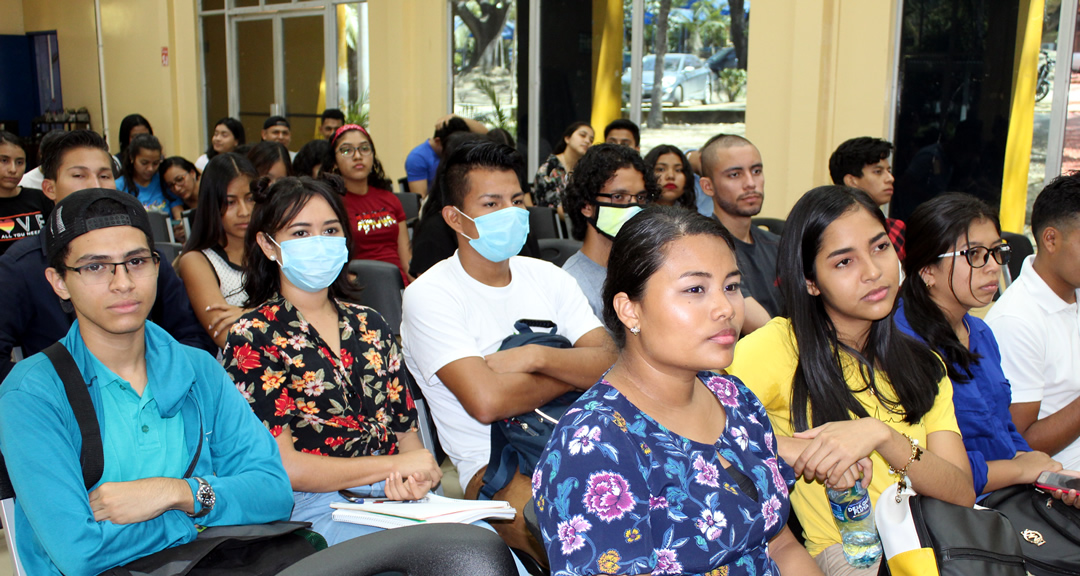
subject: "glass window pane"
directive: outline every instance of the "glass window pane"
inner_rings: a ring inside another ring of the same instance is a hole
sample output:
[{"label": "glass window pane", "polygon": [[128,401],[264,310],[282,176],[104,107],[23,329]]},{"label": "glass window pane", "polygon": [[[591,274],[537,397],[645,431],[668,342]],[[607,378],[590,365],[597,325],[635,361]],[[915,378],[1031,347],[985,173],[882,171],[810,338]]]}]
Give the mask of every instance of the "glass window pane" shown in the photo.
[{"label": "glass window pane", "polygon": [[367,126],[369,109],[368,94],[369,79],[367,21],[367,3],[356,3],[337,5],[338,44],[337,49],[338,108],[345,112],[348,122]]},{"label": "glass window pane", "polygon": [[236,40],[239,96],[239,118],[244,126],[248,142],[254,143],[259,141],[263,123],[270,114],[270,110],[275,98],[273,51],[273,22],[269,19],[237,21],[236,26],[237,36]]},{"label": "glass window pane", "polygon": [[213,131],[213,125],[221,118],[228,116],[228,93],[226,64],[225,19],[224,15],[202,17],[203,33],[203,56],[206,90],[206,117],[209,124],[206,128],[207,142]]},{"label": "glass window pane", "polygon": [[1036,100],[1034,114],[1033,136],[1028,177],[1027,209],[1025,223],[1030,222],[1031,207],[1036,197],[1043,187],[1046,175],[1046,160],[1050,126],[1051,108],[1054,101],[1053,87],[1055,72],[1055,62],[1061,6],[1061,0],[1046,0],[1044,7],[1044,18],[1041,50],[1039,56],[1036,84]]},{"label": "glass window pane", "polygon": [[509,132],[513,141],[517,139],[517,92],[518,88],[517,33],[518,8],[516,0],[484,0],[479,2],[453,3],[453,92],[454,112],[460,116],[481,120],[491,128],[500,128]]},{"label": "glass window pane", "polygon": [[203,11],[215,10],[219,10],[224,8],[224,0],[202,0],[201,6]]},{"label": "glass window pane", "polygon": [[284,56],[285,115],[290,122],[292,139],[289,148],[297,152],[301,146],[315,137],[317,118],[321,112],[318,107],[324,64],[323,15],[283,17],[282,25]]},{"label": "glass window pane", "polygon": [[259,5],[259,0],[233,0],[233,6],[238,8],[243,7],[251,7]]}]

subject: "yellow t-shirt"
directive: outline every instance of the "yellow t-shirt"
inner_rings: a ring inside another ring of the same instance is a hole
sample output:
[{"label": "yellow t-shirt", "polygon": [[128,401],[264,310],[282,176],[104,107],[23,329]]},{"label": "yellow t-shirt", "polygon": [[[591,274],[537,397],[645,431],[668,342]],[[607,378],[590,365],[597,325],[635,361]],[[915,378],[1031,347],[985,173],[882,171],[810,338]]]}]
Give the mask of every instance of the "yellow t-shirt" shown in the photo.
[{"label": "yellow t-shirt", "polygon": [[[736,347],[734,361],[727,371],[741,379],[757,396],[768,412],[773,428],[778,436],[792,436],[791,399],[792,383],[798,359],[796,341],[787,318],[776,318],[741,340]],[[818,482],[808,483],[799,478],[791,498],[792,506],[803,527],[808,552],[814,557],[830,545],[841,542],[839,532],[834,523],[823,484]],[[927,434],[938,431],[951,431],[960,435],[953,408],[951,382],[946,376],[939,384],[939,393],[931,410],[924,417],[919,425],[912,426],[902,422],[902,416],[890,412],[869,392],[860,392],[856,396],[869,415],[877,417],[895,430],[918,440],[921,446],[926,446]],[[888,473],[888,463],[875,451],[871,457],[874,467],[872,480],[868,490],[873,504],[887,488],[894,485],[898,478]],[[865,387],[856,360],[844,365],[845,376],[850,388],[857,390]],[[876,370],[875,379],[882,394],[892,394],[884,373]]]}]

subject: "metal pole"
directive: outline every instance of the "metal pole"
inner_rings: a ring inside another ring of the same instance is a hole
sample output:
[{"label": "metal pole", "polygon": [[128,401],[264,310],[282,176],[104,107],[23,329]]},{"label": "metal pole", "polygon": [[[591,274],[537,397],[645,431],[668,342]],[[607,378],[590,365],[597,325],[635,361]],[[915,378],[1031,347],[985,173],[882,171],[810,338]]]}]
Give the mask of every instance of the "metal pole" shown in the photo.
[{"label": "metal pole", "polygon": [[644,0],[633,0],[632,5],[631,69],[630,88],[630,120],[640,126],[642,122],[642,78],[643,52]]},{"label": "metal pole", "polygon": [[104,138],[111,146],[108,113],[106,82],[104,53],[103,36],[101,20],[101,11],[100,0],[95,0],[95,13],[98,57],[100,93],[102,112],[102,126]]}]

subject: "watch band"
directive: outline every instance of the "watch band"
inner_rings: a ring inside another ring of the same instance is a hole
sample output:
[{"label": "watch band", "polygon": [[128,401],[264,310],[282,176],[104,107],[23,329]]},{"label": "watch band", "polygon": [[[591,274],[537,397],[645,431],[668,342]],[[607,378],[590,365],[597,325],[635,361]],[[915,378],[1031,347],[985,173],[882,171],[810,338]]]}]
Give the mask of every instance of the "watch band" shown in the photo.
[{"label": "watch band", "polygon": [[198,477],[192,478],[197,482],[198,487],[194,495],[195,501],[197,501],[202,509],[196,514],[187,514],[193,518],[199,518],[208,515],[215,505],[216,499],[212,486],[202,478]]}]

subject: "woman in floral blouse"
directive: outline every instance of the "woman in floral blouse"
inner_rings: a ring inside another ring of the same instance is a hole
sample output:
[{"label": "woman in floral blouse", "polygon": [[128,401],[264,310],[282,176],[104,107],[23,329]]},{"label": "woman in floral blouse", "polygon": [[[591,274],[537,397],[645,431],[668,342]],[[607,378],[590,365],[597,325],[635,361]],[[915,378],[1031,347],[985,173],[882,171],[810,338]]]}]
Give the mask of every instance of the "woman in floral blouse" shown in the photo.
[{"label": "woman in floral blouse", "polygon": [[562,197],[564,196],[570,174],[574,171],[576,164],[584,155],[595,139],[595,132],[588,123],[579,121],[572,124],[565,130],[561,141],[557,143],[552,153],[541,167],[537,171],[534,182],[533,201],[536,206],[548,206],[559,209],[561,215]]},{"label": "woman in floral blouse", "polygon": [[793,472],[776,454],[776,443],[766,413],[755,397],[738,379],[706,371],[730,364],[744,314],[732,236],[712,219],[682,209],[658,206],[648,208],[625,224],[613,246],[604,293],[604,321],[620,349],[620,358],[601,381],[584,394],[560,421],[532,478],[535,505],[553,574],[821,574],[815,563],[786,527]]},{"label": "woman in floral blouse", "polygon": [[348,218],[339,194],[327,182],[293,177],[278,180],[271,188],[261,180],[247,235],[245,288],[252,312],[244,315],[231,327],[223,362],[238,388],[278,442],[282,460],[296,493],[292,520],[309,521],[331,544],[375,530],[369,527],[331,521],[329,503],[344,500],[337,490],[374,485],[392,499],[418,499],[440,480],[442,474],[432,455],[422,447],[415,429],[416,411],[404,383],[398,346],[386,322],[376,311],[346,301],[358,295],[346,272],[350,238],[344,233]]}]

